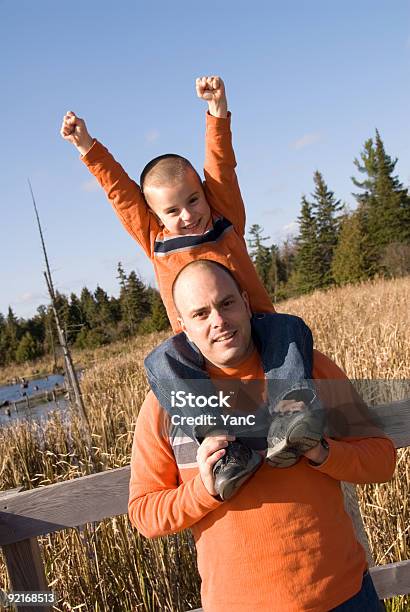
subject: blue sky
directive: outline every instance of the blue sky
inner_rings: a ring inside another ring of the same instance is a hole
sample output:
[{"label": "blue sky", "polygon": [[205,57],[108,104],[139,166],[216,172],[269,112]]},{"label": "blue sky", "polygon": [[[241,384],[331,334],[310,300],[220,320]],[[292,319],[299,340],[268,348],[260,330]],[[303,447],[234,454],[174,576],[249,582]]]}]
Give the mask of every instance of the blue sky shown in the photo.
[{"label": "blue sky", "polygon": [[165,152],[177,152],[189,158],[198,169],[202,168],[205,106],[194,94],[194,77],[204,74],[220,74],[226,82],[241,187],[247,209],[248,226],[259,222],[273,241],[280,242],[295,226],[301,195],[313,190],[312,173],[318,168],[337,197],[353,206],[351,175],[355,173],[353,158],[359,155],[364,142],[378,127],[389,153],[399,159],[396,169],[405,186],[410,183],[409,97],[410,11],[408,2],[301,0],[276,1],[170,2],[105,1],[0,0],[1,133],[0,198],[2,217],[1,230],[0,312],[5,313],[10,304],[19,316],[32,316],[39,304],[48,302],[42,273],[44,265],[27,182],[30,177],[40,214],[55,282],[60,292],[79,292],[85,284],[93,291],[98,283],[111,294],[118,294],[116,263],[121,260],[127,272],[135,268],[146,282],[154,283],[153,266],[121,226],[102,193],[72,147],[58,136],[63,113],[71,109],[86,120],[90,133],[104,143],[135,179],[150,158]]}]

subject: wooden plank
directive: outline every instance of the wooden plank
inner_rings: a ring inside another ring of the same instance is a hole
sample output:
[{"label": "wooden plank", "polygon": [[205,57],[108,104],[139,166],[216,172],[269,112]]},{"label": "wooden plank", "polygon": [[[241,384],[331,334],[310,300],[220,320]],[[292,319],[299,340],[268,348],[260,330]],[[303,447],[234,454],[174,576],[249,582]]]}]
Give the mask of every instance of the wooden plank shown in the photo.
[{"label": "wooden plank", "polygon": [[8,544],[36,536],[54,532],[63,529],[80,525],[89,522],[100,521],[105,518],[127,513],[129,477],[131,468],[127,467],[104,472],[11,495],[3,501],[0,496],[0,545]]},{"label": "wooden plank", "polygon": [[[89,522],[93,522],[127,512],[128,491],[130,472],[130,466],[83,477],[77,479],[10,495],[3,504],[0,496],[0,545],[7,544]],[[397,447],[410,446],[410,400],[405,400],[371,408],[379,420],[385,432],[392,437]]]},{"label": "wooden plank", "polygon": [[[14,592],[23,591],[49,591],[44,571],[44,568],[38,543],[36,538],[32,538],[16,543],[4,545],[3,550],[11,586],[10,590]],[[30,606],[18,605],[19,612],[51,612],[52,606]]]},{"label": "wooden plank", "polygon": [[381,599],[386,599],[398,595],[405,595],[410,593],[410,560],[409,560],[373,567],[369,569],[372,578],[377,592]]},{"label": "wooden plank", "polygon": [[383,430],[394,442],[397,448],[402,448],[410,446],[410,398],[386,404],[381,404],[370,408],[371,413],[374,413],[376,418],[380,420],[380,425]]}]

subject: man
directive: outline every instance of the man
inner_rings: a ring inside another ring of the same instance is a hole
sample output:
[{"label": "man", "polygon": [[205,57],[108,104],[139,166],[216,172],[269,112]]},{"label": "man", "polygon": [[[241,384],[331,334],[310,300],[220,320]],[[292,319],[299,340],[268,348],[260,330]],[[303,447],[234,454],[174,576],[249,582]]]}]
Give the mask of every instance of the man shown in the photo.
[{"label": "man", "polygon": [[[378,611],[379,602],[369,575],[364,576],[367,566],[364,550],[356,539],[352,523],[344,509],[340,480],[358,483],[383,482],[391,478],[395,465],[395,450],[391,441],[383,437],[337,440],[327,437],[325,445],[319,444],[304,453],[298,462],[286,469],[278,469],[264,463],[231,500],[221,501],[215,494],[213,466],[224,454],[229,436],[223,434],[205,438],[200,445],[194,440],[181,436],[176,427],[169,427],[169,416],[150,391],[141,409],[137,422],[132,453],[129,510],[131,522],[147,537],[156,537],[191,527],[196,542],[199,571],[202,579],[201,596],[205,612],[236,611],[326,612],[333,609]],[[174,287],[174,298],[184,332],[204,356],[207,371],[212,379],[246,378],[251,379],[263,378],[265,366],[253,339],[247,295],[240,291],[231,274],[210,262],[192,262],[181,272]]]}]

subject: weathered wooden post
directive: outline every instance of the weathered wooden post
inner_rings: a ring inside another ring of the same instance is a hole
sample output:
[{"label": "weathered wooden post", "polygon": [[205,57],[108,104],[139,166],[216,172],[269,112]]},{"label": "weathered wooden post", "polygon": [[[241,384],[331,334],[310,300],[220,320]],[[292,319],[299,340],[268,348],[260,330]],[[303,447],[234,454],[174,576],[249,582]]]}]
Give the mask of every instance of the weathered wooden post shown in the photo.
[{"label": "weathered wooden post", "polygon": [[30,181],[28,181],[40,235],[46,266],[46,270],[44,274],[51,301],[51,305],[56,325],[59,342],[63,352],[64,358],[65,369],[67,376],[67,381],[70,387],[70,396],[73,396],[75,403],[89,430],[90,426],[83,401],[81,391],[73,364],[70,351],[66,339],[64,332],[62,328],[56,304],[56,298],[43,235],[35,200]]}]

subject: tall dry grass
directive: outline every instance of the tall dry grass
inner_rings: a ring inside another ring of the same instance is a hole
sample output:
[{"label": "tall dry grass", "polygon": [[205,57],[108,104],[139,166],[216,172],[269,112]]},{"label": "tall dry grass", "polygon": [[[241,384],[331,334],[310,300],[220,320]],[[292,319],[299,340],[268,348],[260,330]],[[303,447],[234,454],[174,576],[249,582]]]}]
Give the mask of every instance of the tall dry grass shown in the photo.
[{"label": "tall dry grass", "polygon": [[[43,537],[41,543],[49,585],[60,594],[56,610],[180,611],[199,606],[199,583],[195,567],[195,550],[189,534],[185,533],[155,540],[146,540],[131,529],[126,516]],[[41,428],[29,423],[16,425],[0,432],[0,485],[3,490],[22,485],[27,488],[48,484],[111,468],[129,464],[133,432],[138,411],[147,390],[142,364],[143,357],[165,334],[136,339],[117,349],[115,357],[108,352],[86,371],[82,386],[93,434],[91,447],[84,439],[80,424],[75,416],[67,424],[56,414]],[[332,357],[353,378],[410,379],[410,360],[409,315],[410,279],[366,283],[361,286],[334,290],[281,303],[277,310],[301,315],[313,330],[317,348]],[[401,450],[395,478],[389,484],[360,486],[359,495],[362,510],[376,564],[410,558],[409,465],[410,450]],[[387,603],[390,612],[404,612],[410,608],[409,597],[397,597]],[[0,568],[0,588],[8,587],[6,573],[3,564]]]}]

